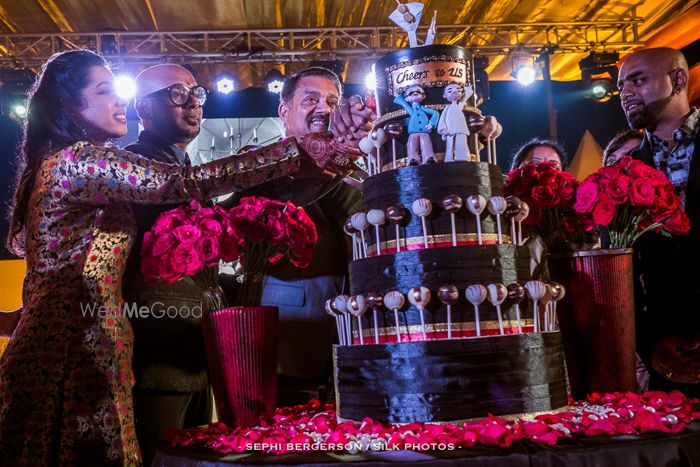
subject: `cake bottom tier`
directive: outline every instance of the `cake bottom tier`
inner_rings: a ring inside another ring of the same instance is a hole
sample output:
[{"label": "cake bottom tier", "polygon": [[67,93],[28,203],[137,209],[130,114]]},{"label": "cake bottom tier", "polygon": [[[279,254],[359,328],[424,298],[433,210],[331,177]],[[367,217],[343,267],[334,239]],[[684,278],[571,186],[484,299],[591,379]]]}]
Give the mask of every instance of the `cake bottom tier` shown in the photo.
[{"label": "cake bottom tier", "polygon": [[334,368],[337,414],[339,418],[359,421],[366,417],[386,423],[437,422],[456,421],[484,417],[488,415],[510,415],[550,411],[566,406],[567,400],[562,344],[559,332],[535,333],[475,338],[334,347]]}]

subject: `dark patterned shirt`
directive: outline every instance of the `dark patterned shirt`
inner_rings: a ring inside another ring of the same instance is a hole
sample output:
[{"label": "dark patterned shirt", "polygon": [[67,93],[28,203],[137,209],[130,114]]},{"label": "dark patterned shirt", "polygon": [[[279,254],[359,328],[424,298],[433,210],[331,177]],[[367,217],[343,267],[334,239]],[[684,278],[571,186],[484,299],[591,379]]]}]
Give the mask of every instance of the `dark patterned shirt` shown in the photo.
[{"label": "dark patterned shirt", "polygon": [[700,110],[695,107],[681,126],[673,132],[673,143],[671,147],[663,140],[645,130],[645,135],[650,145],[654,162],[657,169],[662,171],[676,188],[677,193],[681,199],[681,207],[685,208],[686,190],[692,157],[695,147],[695,140],[700,128]]}]

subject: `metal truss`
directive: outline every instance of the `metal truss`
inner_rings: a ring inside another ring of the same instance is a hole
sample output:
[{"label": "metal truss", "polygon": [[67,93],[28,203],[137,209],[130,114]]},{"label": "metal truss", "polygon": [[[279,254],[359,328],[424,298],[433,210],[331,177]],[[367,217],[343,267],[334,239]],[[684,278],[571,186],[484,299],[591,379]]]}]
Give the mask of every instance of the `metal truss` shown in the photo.
[{"label": "metal truss", "polygon": [[[37,68],[54,52],[78,48],[88,48],[102,52],[113,63],[119,65],[147,65],[164,62],[187,63],[285,62],[323,60],[365,61],[406,46],[405,32],[396,27],[360,27],[289,29],[260,29],[152,32],[121,32],[22,34],[0,34],[0,68]],[[438,26],[435,43],[461,45],[480,55],[506,55],[513,51],[562,53],[598,51],[613,51],[624,52],[640,45],[638,27],[643,21],[639,18],[618,21],[505,23],[454,25]],[[418,38],[424,37],[428,28],[419,29]]]}]

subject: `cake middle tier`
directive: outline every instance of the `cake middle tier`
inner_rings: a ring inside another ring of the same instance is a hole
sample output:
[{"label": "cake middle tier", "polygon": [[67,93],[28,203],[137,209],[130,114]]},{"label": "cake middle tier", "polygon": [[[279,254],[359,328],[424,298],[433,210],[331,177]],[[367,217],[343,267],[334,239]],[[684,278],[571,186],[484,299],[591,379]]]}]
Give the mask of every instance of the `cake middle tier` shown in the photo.
[{"label": "cake middle tier", "polygon": [[[452,245],[452,215],[443,206],[443,200],[449,196],[458,196],[463,206],[454,212],[454,232],[458,244],[477,244],[477,218],[467,207],[469,196],[481,195],[486,203],[493,196],[503,196],[504,179],[499,167],[484,162],[448,162],[405,167],[380,173],[365,180],[362,187],[365,212],[375,209],[384,211],[393,206],[401,205],[406,209],[406,216],[399,224],[399,241],[402,249],[416,244],[423,245],[423,225],[420,217],[412,211],[413,202],[421,198],[429,200],[432,206],[431,213],[425,217],[429,247]],[[497,225],[495,217],[489,213],[488,209],[482,208],[480,224],[483,243],[497,243]],[[395,225],[388,221],[378,228],[382,251],[395,250],[396,232]],[[376,227],[370,226],[367,239],[371,253],[376,254]],[[510,242],[510,223],[501,215],[502,242]]]},{"label": "cake middle tier", "polygon": [[[448,321],[446,305],[440,302],[437,292],[442,285],[455,285],[459,292],[459,298],[451,307],[451,318],[456,337],[475,335],[475,311],[473,305],[466,300],[464,292],[469,285],[476,284],[502,283],[506,286],[513,283],[523,284],[531,279],[529,250],[525,247],[508,244],[498,245],[479,245],[403,251],[397,253],[370,257],[354,261],[349,266],[351,295],[366,295],[377,292],[383,294],[391,290],[398,290],[405,295],[412,287],[424,286],[430,290],[432,298],[427,307],[430,316],[424,316],[429,332],[434,337],[444,336],[444,324]],[[522,320],[521,327],[526,331],[531,328],[533,316],[530,303],[524,300],[517,311],[513,302],[507,299],[500,307],[507,334],[517,332],[518,314]],[[499,334],[497,309],[487,301],[479,304],[479,313],[482,335]],[[416,335],[421,321],[420,310],[407,303],[400,312],[401,326],[408,326],[407,335]],[[393,334],[393,317],[388,313],[379,313],[380,334]]]}]

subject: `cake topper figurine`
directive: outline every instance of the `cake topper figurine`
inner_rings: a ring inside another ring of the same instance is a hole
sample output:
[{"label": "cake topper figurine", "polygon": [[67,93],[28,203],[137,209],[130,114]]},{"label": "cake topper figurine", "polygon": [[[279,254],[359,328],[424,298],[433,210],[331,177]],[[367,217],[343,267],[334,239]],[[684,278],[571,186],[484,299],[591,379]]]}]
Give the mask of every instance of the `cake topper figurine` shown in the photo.
[{"label": "cake topper figurine", "polygon": [[353,295],[348,299],[347,304],[347,310],[357,318],[359,339],[360,341],[360,345],[364,345],[362,322],[361,317],[366,311],[368,307],[367,302],[364,295]]},{"label": "cake topper figurine", "polygon": [[461,209],[463,205],[463,201],[461,197],[452,193],[451,195],[447,195],[443,198],[442,203],[443,209],[450,214],[451,218],[451,222],[452,246],[457,246],[456,227],[455,217],[455,213]]},{"label": "cake topper figurine", "polygon": [[440,115],[437,128],[439,133],[446,142],[445,162],[460,161],[465,161],[470,159],[467,137],[470,133],[468,127],[466,118],[463,111],[466,104],[467,100],[474,93],[471,86],[464,87],[461,84],[453,83],[446,86],[443,91],[443,96],[449,103],[445,107]]},{"label": "cake topper figurine", "polygon": [[369,307],[372,308],[373,314],[374,335],[375,339],[375,344],[379,344],[379,339],[378,316],[378,308],[382,307],[383,303],[383,295],[378,292],[370,292],[367,296],[367,302]]},{"label": "cake topper figurine", "polygon": [[409,39],[409,47],[418,47],[416,32],[422,15],[424,7],[423,3],[415,2],[410,2],[403,4],[398,0],[397,1],[398,7],[390,14],[389,19],[406,32]]},{"label": "cake topper figurine", "polygon": [[407,296],[410,303],[414,306],[419,309],[421,322],[421,327],[423,340],[427,340],[426,330],[425,327],[424,312],[428,303],[430,302],[431,294],[429,289],[423,286],[418,287],[414,287],[408,291]]},{"label": "cake topper figurine", "polygon": [[516,321],[518,332],[520,334],[522,334],[522,324],[521,319],[520,304],[525,297],[526,293],[524,287],[517,283],[513,283],[507,286],[508,294],[508,299],[515,305]]},{"label": "cake topper figurine", "polygon": [[387,308],[393,310],[394,312],[396,330],[397,342],[402,342],[401,336],[398,310],[404,306],[405,302],[405,297],[400,291],[396,290],[391,290],[385,294],[384,299],[384,303]]},{"label": "cake topper figurine", "polygon": [[415,84],[407,87],[403,93],[395,96],[394,103],[404,108],[407,112],[409,116],[407,126],[409,135],[407,143],[408,165],[417,165],[421,163],[432,163],[436,162],[434,151],[430,137],[431,130],[438,125],[439,114],[436,110],[420,105],[426,99],[426,94],[424,90],[420,85]]},{"label": "cake topper figurine", "polygon": [[442,303],[446,305],[447,309],[447,327],[448,339],[452,339],[452,321],[451,306],[456,303],[459,297],[459,292],[456,286],[451,284],[447,284],[442,286],[438,289],[438,298]]},{"label": "cake topper figurine", "polygon": [[375,230],[376,243],[375,254],[377,257],[381,254],[379,230],[380,226],[385,224],[386,218],[384,211],[380,209],[372,209],[367,212],[367,219],[370,224],[374,226]]},{"label": "cake topper figurine", "polygon": [[479,306],[487,297],[488,293],[486,288],[481,284],[471,284],[465,291],[465,296],[468,301],[474,306],[475,318],[475,322],[476,336],[480,338],[481,334],[480,327]]},{"label": "cake topper figurine", "polygon": [[431,213],[432,209],[432,203],[429,199],[425,198],[419,198],[412,203],[412,209],[414,213],[421,218],[422,227],[424,244],[424,248],[428,249],[428,241],[426,223],[426,217]]}]

